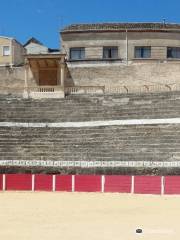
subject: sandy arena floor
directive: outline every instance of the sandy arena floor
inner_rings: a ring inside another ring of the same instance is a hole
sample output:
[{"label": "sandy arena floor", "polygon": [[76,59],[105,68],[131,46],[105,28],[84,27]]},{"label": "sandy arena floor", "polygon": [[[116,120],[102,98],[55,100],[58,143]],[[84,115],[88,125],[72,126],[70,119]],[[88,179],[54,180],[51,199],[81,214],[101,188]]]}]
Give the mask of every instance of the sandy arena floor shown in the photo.
[{"label": "sandy arena floor", "polygon": [[[160,197],[162,196],[144,196],[140,195],[136,196],[119,194],[71,193],[28,193],[8,192],[0,194],[0,239],[7,240],[13,239],[24,240],[36,239],[41,240],[98,240],[130,240],[141,239],[156,240],[166,239],[171,240],[180,239],[180,196]],[[143,234],[137,235],[134,230],[140,227],[144,230]]]}]

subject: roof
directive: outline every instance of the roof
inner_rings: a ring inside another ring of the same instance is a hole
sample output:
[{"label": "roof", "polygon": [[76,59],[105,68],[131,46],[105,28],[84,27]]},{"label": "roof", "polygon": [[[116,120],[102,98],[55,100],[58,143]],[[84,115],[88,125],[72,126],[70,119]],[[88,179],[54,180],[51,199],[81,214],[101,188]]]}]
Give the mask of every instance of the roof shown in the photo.
[{"label": "roof", "polygon": [[13,40],[15,38],[4,36],[0,36],[0,38],[9,39],[9,40]]},{"label": "roof", "polygon": [[32,37],[24,44],[24,48],[25,47],[31,43],[35,43],[39,45],[42,45],[43,47],[43,45],[40,41],[33,37]]},{"label": "roof", "polygon": [[15,41],[15,42],[23,47],[23,46],[18,40],[13,37],[1,36],[0,37],[1,38],[7,39],[11,41]]},{"label": "roof", "polygon": [[48,48],[48,47],[43,44],[38,40],[35,38],[33,37],[29,39],[24,45],[24,47],[25,47],[30,44],[33,43],[43,46],[47,48],[47,53],[54,54],[60,54],[60,53],[59,49]]},{"label": "roof", "polygon": [[109,31],[136,30],[157,30],[155,31],[162,30],[180,30],[180,24],[176,23],[153,23],[147,22],[149,23],[104,23],[84,24],[73,24],[66,27],[61,31],[62,33],[81,32],[92,32],[97,31],[95,32],[105,31]]},{"label": "roof", "polygon": [[60,50],[58,49],[53,49],[55,48],[51,49],[53,48],[48,48],[48,52],[52,54],[56,54],[60,53]]}]

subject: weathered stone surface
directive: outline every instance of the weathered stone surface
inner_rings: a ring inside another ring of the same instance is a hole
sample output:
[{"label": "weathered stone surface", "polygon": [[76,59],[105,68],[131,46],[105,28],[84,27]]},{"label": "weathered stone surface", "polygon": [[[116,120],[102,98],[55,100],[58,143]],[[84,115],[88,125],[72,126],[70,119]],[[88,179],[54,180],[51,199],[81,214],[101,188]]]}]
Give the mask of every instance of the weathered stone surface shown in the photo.
[{"label": "weathered stone surface", "polygon": [[[21,160],[26,161],[27,167],[25,168],[33,168],[44,167],[52,169],[51,162],[49,161],[67,161],[69,167],[72,160],[72,168],[83,169],[78,167],[80,161],[103,161],[115,162],[119,161],[123,163],[132,161],[132,166],[129,168],[139,169],[144,169],[149,168],[149,164],[144,163],[144,168],[138,161],[151,162],[169,162],[168,164],[163,163],[163,167],[167,168],[170,166],[170,161],[172,163],[172,167],[176,169],[174,162],[178,162],[180,158],[180,133],[180,125],[169,125],[145,126],[113,126],[96,128],[70,129],[72,128],[63,129],[43,128],[0,128],[0,160],[9,160],[10,166],[14,160],[14,164],[20,167],[21,165]],[[111,172],[115,172],[120,168],[128,169],[129,167],[116,167],[112,165]],[[160,169],[162,168],[161,164],[159,164],[150,169]],[[66,166],[63,167],[58,164],[55,168],[66,168]],[[106,165],[100,167],[104,169],[104,170],[109,169]],[[78,162],[77,168],[74,165],[74,161]],[[32,160],[34,163],[37,166],[32,166]],[[44,160],[44,164],[39,164]],[[97,169],[93,165],[92,168]],[[88,169],[91,169],[90,164]]]},{"label": "weathered stone surface", "polygon": [[[6,169],[7,172],[16,170],[24,172],[38,172],[83,173],[103,173],[112,174],[129,173],[157,174],[166,173],[170,174],[174,172],[179,173],[178,162],[180,165],[180,124],[162,124],[144,125],[111,126],[64,128],[44,127],[0,127],[0,161],[9,160],[9,164],[14,163],[14,167],[1,166],[0,169]],[[0,95],[0,122],[48,123],[82,121],[129,119],[178,118],[180,114],[180,98],[179,92],[170,92],[168,93],[107,95],[77,96],[69,96],[65,99],[34,100],[30,99],[25,99],[9,96]],[[96,167],[83,167],[78,164],[75,167],[73,161],[80,162],[103,162],[105,161],[111,163],[111,167],[106,166]],[[121,162],[124,167],[118,167],[111,162]],[[68,166],[59,165],[58,161],[68,162]],[[57,166],[53,165],[51,161],[57,161]],[[124,166],[128,163],[132,162],[132,166]],[[45,162],[42,166],[39,162]],[[155,163],[150,167],[151,162]],[[27,163],[24,167],[24,161]],[[142,168],[142,162],[145,162]],[[31,161],[35,161],[33,165]],[[158,165],[154,165],[157,161]]]},{"label": "weathered stone surface", "polygon": [[80,95],[68,96],[64,99],[44,99],[38,100],[17,98],[9,96],[0,95],[0,122],[32,122],[36,123],[47,122],[51,123],[55,122],[74,122],[93,121],[106,120],[151,119],[179,118],[180,114],[180,92],[165,92],[167,93],[135,94],[93,95]]}]

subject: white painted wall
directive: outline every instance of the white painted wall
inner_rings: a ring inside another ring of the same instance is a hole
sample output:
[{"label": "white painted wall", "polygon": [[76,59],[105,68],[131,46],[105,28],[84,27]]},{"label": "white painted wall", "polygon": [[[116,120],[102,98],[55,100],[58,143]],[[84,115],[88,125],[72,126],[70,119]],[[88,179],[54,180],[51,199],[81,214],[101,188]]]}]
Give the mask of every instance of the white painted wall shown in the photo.
[{"label": "white painted wall", "polygon": [[44,54],[48,53],[48,48],[45,46],[35,43],[31,43],[29,44],[24,48],[27,50],[27,54]]}]

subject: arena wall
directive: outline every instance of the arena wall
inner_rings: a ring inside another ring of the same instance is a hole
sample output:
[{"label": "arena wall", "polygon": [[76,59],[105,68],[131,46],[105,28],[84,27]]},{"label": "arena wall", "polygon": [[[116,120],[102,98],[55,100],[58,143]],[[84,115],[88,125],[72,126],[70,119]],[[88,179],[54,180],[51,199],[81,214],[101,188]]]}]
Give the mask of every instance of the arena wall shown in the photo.
[{"label": "arena wall", "polygon": [[70,192],[103,192],[107,193],[110,192],[138,194],[154,194],[158,195],[171,194],[180,194],[180,177],[178,176],[132,176],[114,175],[110,176],[102,175],[94,176],[96,175],[60,175],[30,174],[0,174],[0,191],[52,191],[63,192],[61,191]]}]

